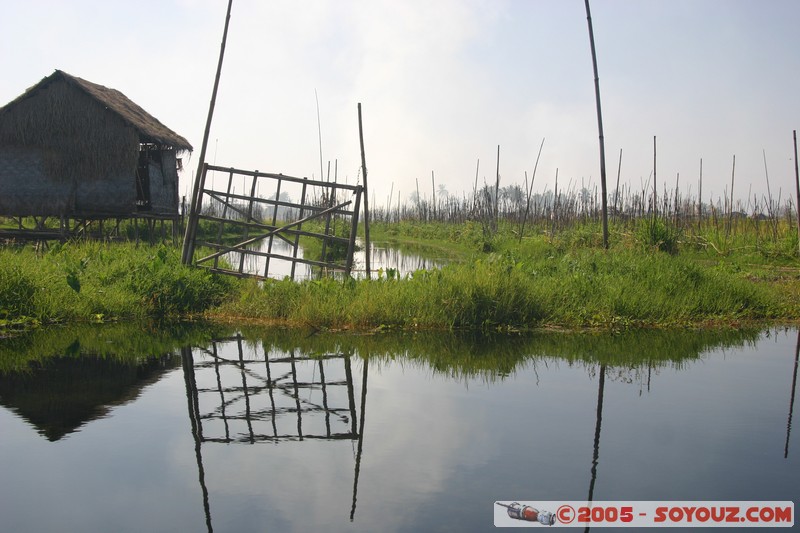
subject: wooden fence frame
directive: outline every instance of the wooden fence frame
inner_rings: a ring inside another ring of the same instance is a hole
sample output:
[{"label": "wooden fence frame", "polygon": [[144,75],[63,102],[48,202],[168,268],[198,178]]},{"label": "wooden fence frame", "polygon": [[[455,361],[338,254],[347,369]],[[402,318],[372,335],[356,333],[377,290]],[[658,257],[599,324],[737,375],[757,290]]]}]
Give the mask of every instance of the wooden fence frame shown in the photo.
[{"label": "wooden fence frame", "polygon": [[[268,278],[271,258],[291,262],[291,279],[294,280],[297,263],[318,267],[324,271],[339,271],[349,276],[352,270],[363,186],[351,185],[300,178],[279,174],[228,168],[204,164],[198,186],[198,197],[191,205],[183,247],[182,263],[208,268],[213,271],[243,277]],[[300,236],[320,239],[322,244],[322,259],[318,260],[297,257]],[[280,200],[281,185],[286,182],[303,185],[299,204]],[[207,220],[219,224],[217,238],[197,242],[197,230],[200,220]],[[208,171],[228,173],[227,187],[225,191],[206,187]],[[344,264],[331,260],[326,260],[326,248],[336,242],[348,246]],[[348,238],[337,236],[332,233],[331,216],[350,218],[350,228]],[[265,258],[265,266],[263,274],[244,271],[244,256],[256,256]],[[240,242],[231,245],[223,242],[223,228],[227,225],[241,228],[244,236]],[[274,199],[257,197],[256,193],[259,180],[269,180],[277,185]],[[278,226],[277,214],[279,207],[294,209],[300,214],[298,219]],[[242,176],[250,181],[249,194],[238,194],[231,192],[231,185],[235,176]],[[238,252],[241,256],[236,268],[225,268],[219,264],[219,257],[231,252]],[[221,216],[203,213],[203,201],[206,197],[224,206]],[[271,223],[256,219],[253,213],[255,205],[272,207],[272,218]],[[272,246],[275,238],[279,238],[292,247],[293,251],[291,256],[273,253]],[[315,219],[325,219],[324,233],[302,230],[302,224]],[[313,186],[324,191],[322,204],[314,204],[306,193]],[[213,250],[211,254],[194,259],[197,244]],[[249,246],[268,238],[267,251],[254,250]],[[339,191],[351,192],[353,198],[343,202],[335,202]],[[235,201],[244,202],[246,209],[242,209],[242,204],[236,205]],[[249,236],[252,230],[258,233],[254,236]]]}]

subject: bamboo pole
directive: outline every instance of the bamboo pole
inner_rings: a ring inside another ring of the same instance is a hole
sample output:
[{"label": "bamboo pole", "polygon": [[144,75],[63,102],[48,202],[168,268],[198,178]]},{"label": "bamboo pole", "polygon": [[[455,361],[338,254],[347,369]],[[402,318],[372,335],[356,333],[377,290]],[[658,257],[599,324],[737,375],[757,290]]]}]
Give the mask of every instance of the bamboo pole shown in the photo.
[{"label": "bamboo pole", "polygon": [[364,216],[365,238],[365,261],[366,275],[368,279],[371,277],[370,260],[371,253],[369,228],[370,216],[369,218],[368,197],[369,190],[367,183],[367,169],[366,165],[364,143],[362,121],[361,104],[359,101],[358,106],[358,113],[359,135],[362,167],[364,204]]},{"label": "bamboo pole", "polygon": [[728,222],[726,230],[726,241],[729,236],[731,231],[733,212],[733,193],[735,177],[735,153],[733,156],[732,168],[731,181],[731,185],[730,198],[728,210]]},{"label": "bamboo pole", "polygon": [[431,173],[432,187],[432,195],[433,201],[432,199],[433,207],[433,219],[436,220],[437,207],[436,202],[436,198],[435,181],[434,172],[432,169]]},{"label": "bamboo pole", "polygon": [[474,186],[473,191],[473,203],[472,207],[473,215],[476,208],[478,193],[477,195],[477,190],[479,171],[479,165],[480,161],[478,157],[476,165],[476,170]]},{"label": "bamboo pole", "polygon": [[702,219],[702,206],[703,208],[702,199],[702,195],[703,173],[703,160],[704,159],[700,158],[700,167],[699,182],[698,205],[698,233],[701,229]]},{"label": "bamboo pole", "polygon": [[798,170],[798,160],[797,139],[797,135],[796,130],[793,130],[794,157],[794,161],[796,184],[796,204],[797,218],[798,240],[799,248],[800,246],[800,173]]},{"label": "bamboo pole", "polygon": [[187,223],[186,231],[182,253],[182,264],[190,264],[194,249],[193,242],[196,235],[196,218],[200,211],[201,193],[200,189],[201,175],[204,177],[203,169],[207,148],[209,136],[221,74],[233,0],[229,0],[228,4],[216,74],[203,138],[193,190],[192,199],[192,203],[190,207],[190,219],[194,218],[195,224]]},{"label": "bamboo pole", "polygon": [[621,164],[623,151],[621,147],[620,150],[618,168],[615,191],[614,202],[614,216],[618,218],[618,212],[619,184],[621,172]]},{"label": "bamboo pole", "polygon": [[519,242],[522,240],[525,226],[529,211],[530,207],[530,200],[532,193],[532,189],[541,153],[545,141],[544,137],[540,146],[531,179],[527,192],[526,201],[526,207],[520,231]]},{"label": "bamboo pole", "polygon": [[600,159],[600,172],[602,200],[602,217],[603,239],[603,247],[607,249],[609,247],[608,230],[606,172],[604,139],[598,71],[592,21],[591,18],[589,0],[585,0],[585,6],[587,18],[593,67],[599,137]]},{"label": "bamboo pole", "polygon": [[494,224],[494,229],[496,232],[498,228],[499,218],[499,187],[500,177],[499,168],[500,148],[499,144],[497,148],[496,171],[495,201],[494,204],[495,211]]},{"label": "bamboo pole", "polygon": [[656,180],[657,158],[657,148],[656,135],[653,138],[653,221],[657,216],[657,193]]}]

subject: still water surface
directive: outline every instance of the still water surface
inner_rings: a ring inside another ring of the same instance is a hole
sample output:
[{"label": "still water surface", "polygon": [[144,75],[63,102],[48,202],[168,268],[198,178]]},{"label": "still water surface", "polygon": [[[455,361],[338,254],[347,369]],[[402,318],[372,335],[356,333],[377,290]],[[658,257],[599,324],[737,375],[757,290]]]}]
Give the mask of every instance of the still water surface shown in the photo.
[{"label": "still water surface", "polygon": [[[399,277],[410,275],[419,270],[428,270],[441,267],[449,261],[445,258],[430,257],[430,251],[425,254],[419,254],[389,246],[385,243],[370,243],[370,266],[371,278],[376,279],[382,276],[390,269]],[[236,266],[241,265],[244,272],[279,279],[292,276],[292,261],[272,257],[268,265],[265,257],[246,253],[231,252],[221,256],[230,264]],[[274,239],[270,248],[268,241],[262,243],[257,250],[261,252],[269,252],[278,256],[293,257],[294,248],[281,239]],[[366,277],[366,252],[364,243],[359,241],[358,250],[353,253],[352,277],[361,278]],[[318,277],[320,269],[312,268],[309,264],[295,263],[293,279],[301,281]],[[304,247],[298,246],[297,257],[302,259],[305,255]]]},{"label": "still water surface", "polygon": [[524,500],[800,500],[797,430],[791,431],[799,332],[781,329],[758,332],[649,332],[612,335],[551,333],[524,337],[480,337],[436,335],[325,336],[283,331],[156,331],[109,326],[45,332],[0,343],[0,531],[83,531],[493,531],[494,501]]}]

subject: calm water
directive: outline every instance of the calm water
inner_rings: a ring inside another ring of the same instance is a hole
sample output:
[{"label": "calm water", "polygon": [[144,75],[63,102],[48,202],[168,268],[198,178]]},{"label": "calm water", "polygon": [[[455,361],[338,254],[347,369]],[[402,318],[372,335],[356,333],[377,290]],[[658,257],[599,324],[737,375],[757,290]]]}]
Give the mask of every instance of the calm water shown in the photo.
[{"label": "calm water", "polygon": [[0,530],[14,532],[84,531],[493,531],[494,502],[520,500],[594,500],[800,500],[800,443],[790,425],[799,332],[784,329],[759,332],[649,332],[623,335],[543,334],[531,337],[381,336],[325,336],[283,331],[146,330],[109,326],[45,332],[0,343]]},{"label": "calm water", "polygon": [[[443,258],[432,258],[407,251],[402,251],[381,243],[371,243],[370,268],[372,278],[377,278],[390,269],[394,270],[398,276],[403,277],[418,270],[427,270],[440,267],[448,261]],[[270,278],[280,279],[291,276],[293,264],[289,261],[271,257],[267,270],[266,258],[257,255],[245,254],[231,252],[222,256],[232,265],[238,266],[242,264],[244,272],[263,276],[265,270]],[[280,239],[274,239],[270,250],[268,242],[264,242],[258,249],[262,252],[270,252],[274,254],[289,257],[293,257],[293,247]],[[363,243],[359,242],[360,249],[354,253],[353,262],[353,277],[366,277],[366,254]],[[299,263],[295,265],[294,279],[299,280],[311,279],[315,276],[310,265]],[[297,258],[304,258],[304,249],[298,246]]]}]

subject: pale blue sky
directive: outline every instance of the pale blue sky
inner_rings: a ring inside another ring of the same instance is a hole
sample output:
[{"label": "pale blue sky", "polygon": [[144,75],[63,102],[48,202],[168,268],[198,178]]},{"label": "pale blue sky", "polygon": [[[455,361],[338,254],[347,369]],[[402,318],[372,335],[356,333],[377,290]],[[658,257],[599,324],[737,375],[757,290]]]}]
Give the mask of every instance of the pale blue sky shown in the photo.
[{"label": "pale blue sky", "polygon": [[[431,172],[453,193],[471,190],[479,157],[481,181],[493,182],[497,144],[501,145],[501,185],[523,182],[525,170],[530,176],[541,139],[546,138],[534,190],[552,189],[557,167],[560,188],[572,183],[598,184],[599,168],[592,67],[584,6],[580,0],[311,0],[303,1],[234,0],[229,39],[208,155],[220,165],[312,177],[320,175],[315,92],[319,95],[324,160],[339,159],[340,178],[355,181],[360,163],[356,105],[362,101],[370,187],[382,204],[392,185],[405,199],[418,179],[423,192],[429,190]],[[791,130],[800,127],[800,2],[787,0],[596,0],[591,3],[598,56],[610,189],[615,185],[619,148],[624,150],[621,181],[639,189],[651,172],[653,135],[658,137],[658,179],[673,188],[678,172],[683,192],[696,191],[701,156],[704,169],[704,197],[719,196],[730,185],[732,156],[736,155],[736,197],[766,193],[762,149],[766,152],[773,195],[781,188],[783,200],[794,192]],[[90,0],[33,0],[5,4],[0,22],[0,106],[57,69],[120,90],[197,147],[181,185],[184,191],[197,164],[227,2],[223,0],[144,0],[137,3]]]}]

